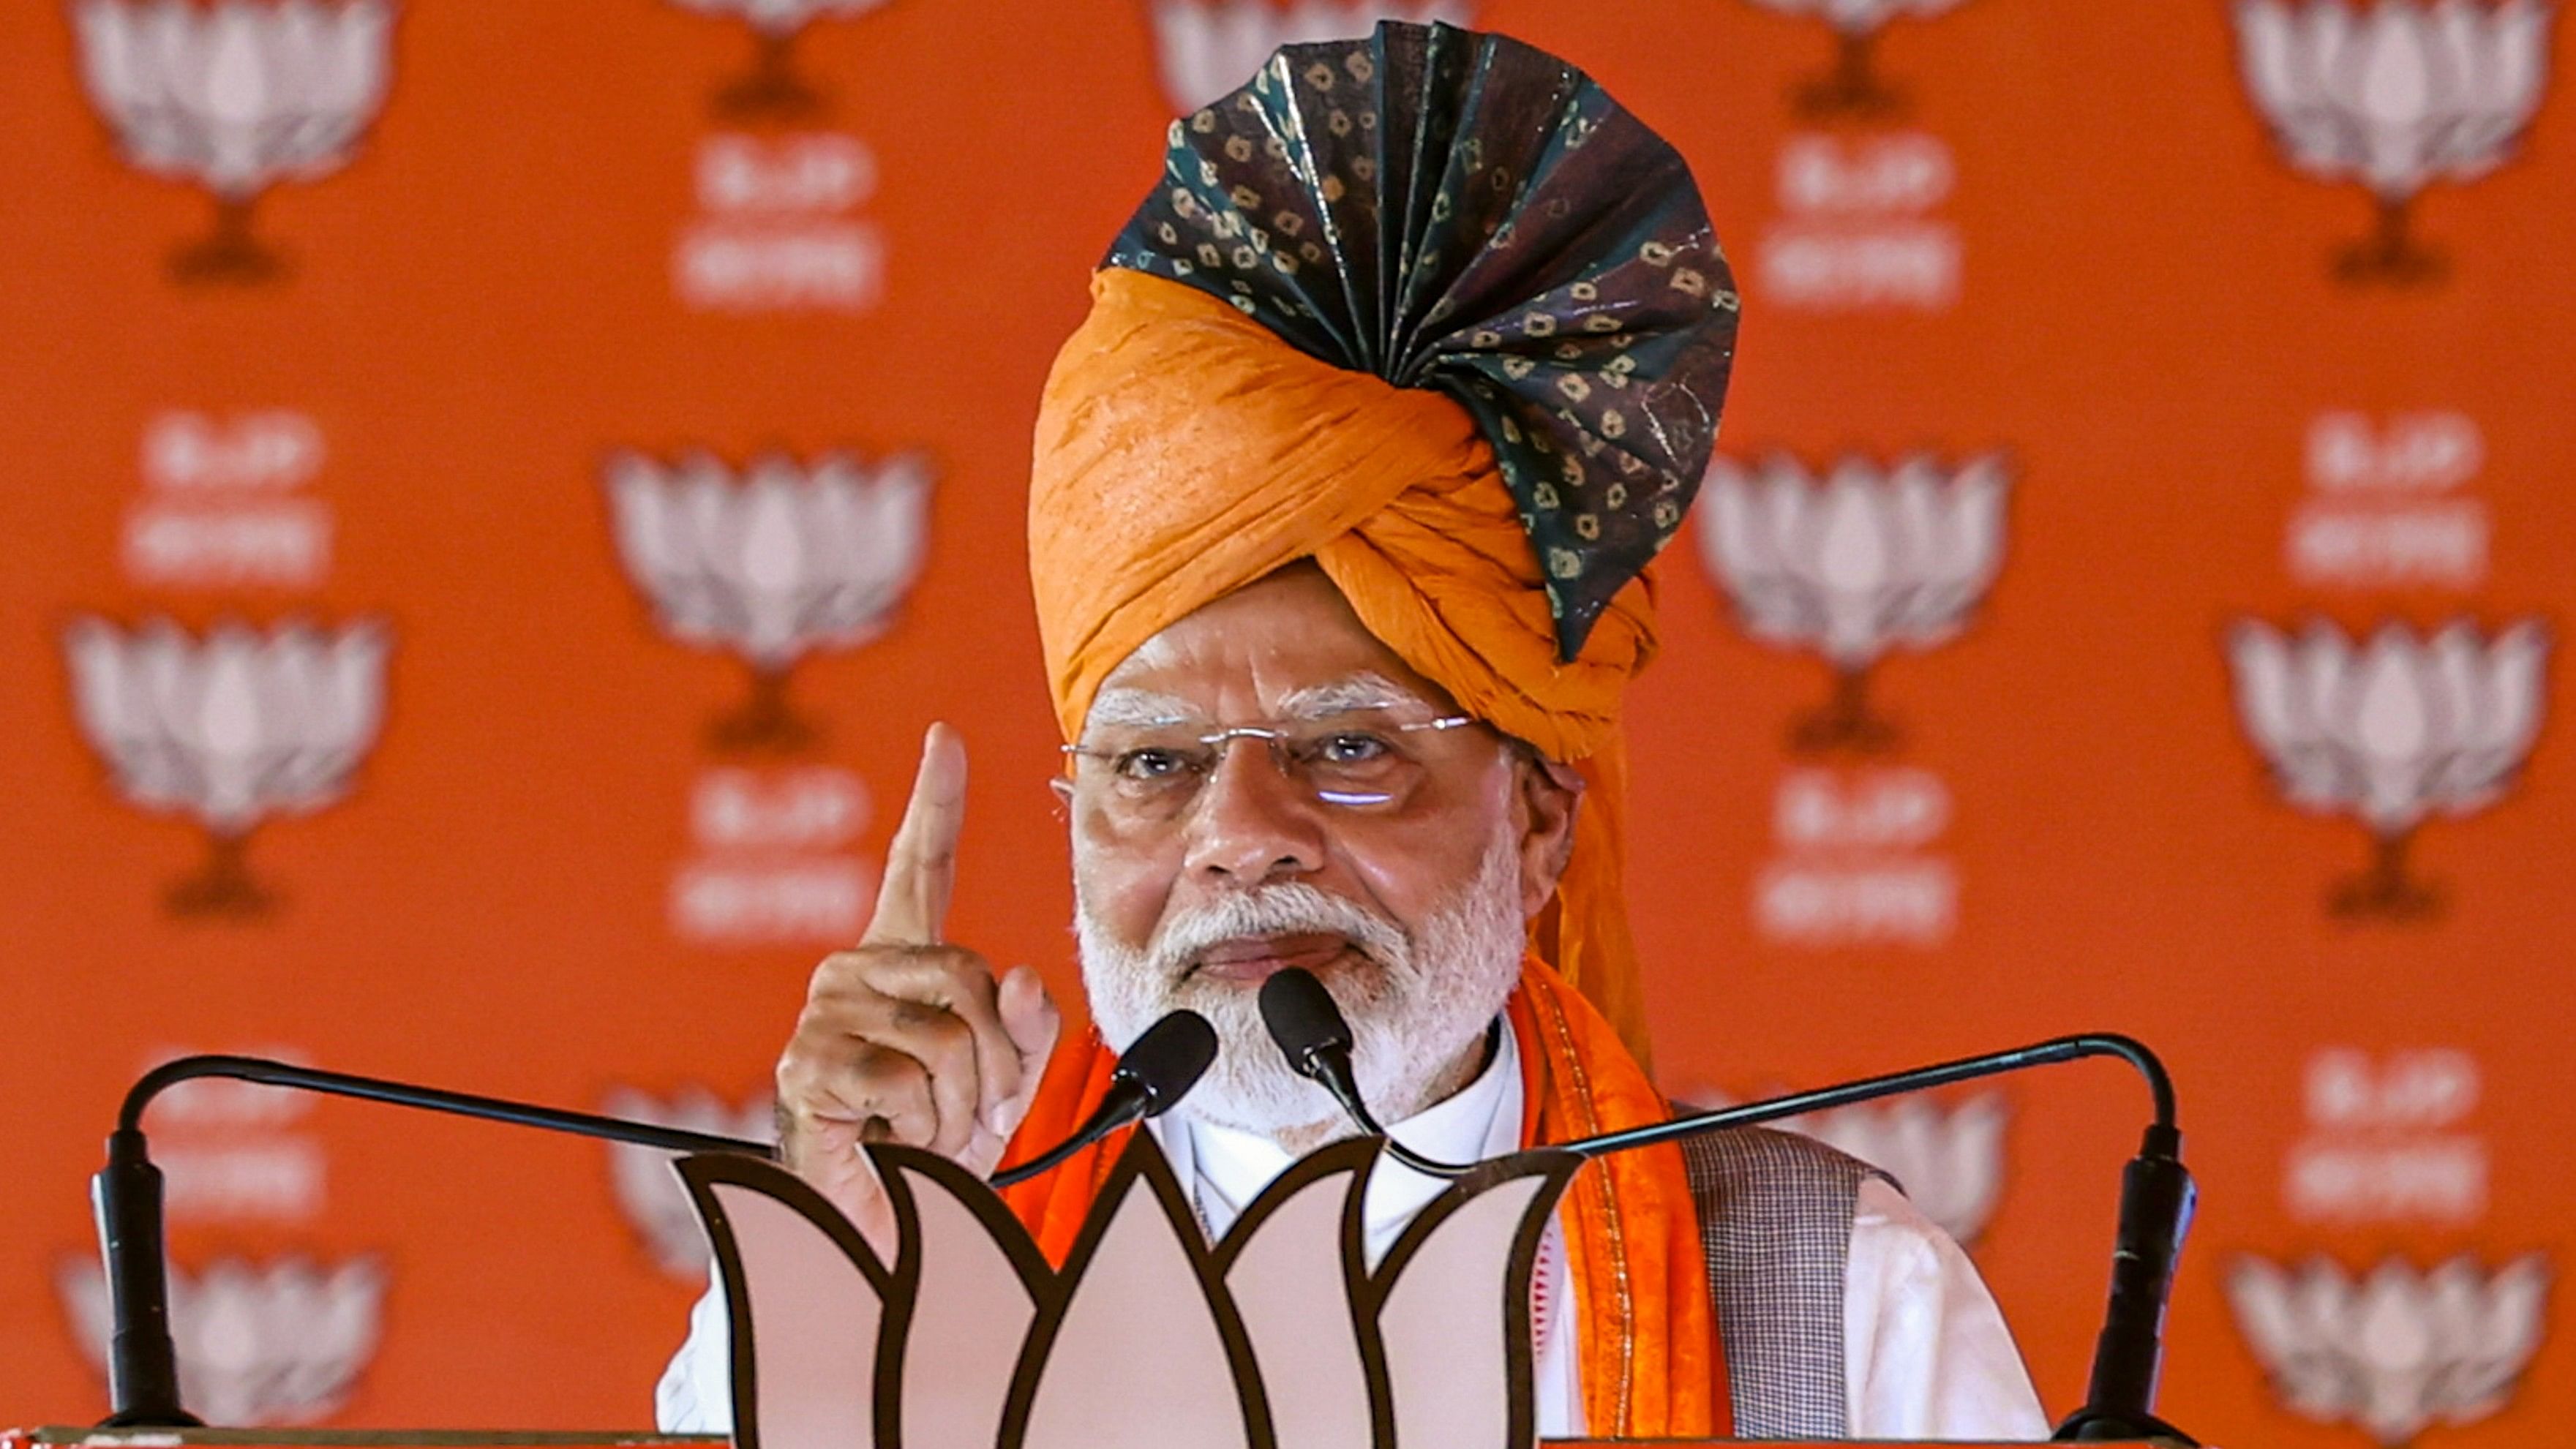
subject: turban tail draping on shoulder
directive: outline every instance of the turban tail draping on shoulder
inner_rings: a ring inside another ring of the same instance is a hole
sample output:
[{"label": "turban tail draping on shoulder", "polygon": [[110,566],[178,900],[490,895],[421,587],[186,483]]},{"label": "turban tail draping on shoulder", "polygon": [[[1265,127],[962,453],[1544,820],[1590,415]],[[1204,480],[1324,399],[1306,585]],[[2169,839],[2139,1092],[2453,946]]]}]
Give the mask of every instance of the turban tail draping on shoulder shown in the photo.
[{"label": "turban tail draping on shoulder", "polygon": [[[1126,226],[1093,281],[1091,314],[1058,354],[1037,422],[1030,514],[1031,567],[1050,686],[1065,739],[1076,740],[1103,679],[1140,644],[1198,608],[1295,560],[1314,559],[1372,634],[1470,712],[1583,773],[1588,783],[1565,876],[1538,922],[1515,1019],[1605,1023],[1560,1042],[1555,1101],[1531,1122],[1571,1128],[1633,1084],[1651,1104],[1637,967],[1623,906],[1621,693],[1656,650],[1649,562],[1676,530],[1706,466],[1731,358],[1737,297],[1685,164],[1570,65],[1501,36],[1387,23],[1369,40],[1284,47],[1245,88],[1172,126],[1164,180]],[[1610,1158],[1593,1212],[1569,1202],[1585,1316],[1586,1401],[1593,1432],[1705,1433],[1715,1367],[1693,1217],[1676,1153]]]}]

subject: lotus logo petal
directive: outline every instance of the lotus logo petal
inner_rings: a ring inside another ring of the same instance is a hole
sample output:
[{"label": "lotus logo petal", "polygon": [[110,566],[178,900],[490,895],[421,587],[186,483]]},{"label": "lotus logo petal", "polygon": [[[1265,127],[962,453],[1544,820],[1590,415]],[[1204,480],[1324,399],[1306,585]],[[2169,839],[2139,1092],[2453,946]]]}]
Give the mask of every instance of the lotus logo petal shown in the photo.
[{"label": "lotus logo petal", "polygon": [[816,20],[853,16],[875,9],[886,0],[673,0],[678,5],[695,12],[739,19],[751,29],[757,46],[752,71],[720,87],[714,95],[714,112],[724,119],[743,121],[789,121],[810,119],[824,110],[828,101],[822,90],[799,74],[793,62],[794,43],[804,28]]},{"label": "lotus logo petal", "polygon": [[71,7],[85,88],[129,163],[148,174],[192,182],[215,200],[214,231],[172,253],[170,275],[182,283],[260,282],[283,276],[286,261],[256,237],[250,224],[256,200],[279,180],[314,180],[346,166],[383,103],[389,80],[394,7],[388,0],[73,0]]},{"label": "lotus logo petal", "polygon": [[1154,0],[1153,13],[1160,72],[1166,95],[1176,110],[1186,113],[1201,109],[1246,83],[1280,46],[1368,36],[1382,19],[1426,25],[1438,21],[1466,27],[1473,22],[1473,0],[1247,0]]},{"label": "lotus logo petal", "polygon": [[813,743],[819,730],[791,709],[786,690],[793,665],[812,650],[853,648],[883,633],[919,571],[926,547],[929,466],[919,455],[904,455],[871,467],[849,453],[832,452],[803,463],[776,452],[757,458],[739,472],[702,450],[670,463],[629,451],[610,458],[604,472],[618,552],[628,575],[648,599],[665,634],[683,643],[733,652],[752,670],[752,691],[745,706],[711,726],[710,742],[722,750],[795,750]]},{"label": "lotus logo petal", "polygon": [[2433,1425],[2461,1426],[2491,1417],[2506,1405],[2543,1337],[2550,1270],[2543,1256],[2533,1252],[2490,1273],[2465,1254],[2425,1271],[2392,1257],[2356,1283],[2342,1267],[2319,1256],[2291,1270],[2257,1257],[2240,1257],[2230,1267],[2225,1288],[2237,1325],[2286,1409],[2311,1421],[2355,1424],[2386,1449],[2409,1444]]},{"label": "lotus logo petal", "polygon": [[1363,1139],[1334,1144],[1304,1159],[1271,1185],[1212,1250],[1158,1146],[1140,1133],[1115,1164],[1065,1267],[1051,1270],[1023,1229],[986,1185],[940,1157],[906,1148],[870,1148],[891,1195],[900,1243],[890,1266],[811,1188],[769,1162],[723,1154],[689,1156],[679,1169],[704,1217],[735,1318],[734,1441],[739,1449],[858,1449],[889,1442],[1053,1449],[1144,1443],[1243,1448],[1268,1444],[1514,1446],[1535,1442],[1529,1358],[1529,1271],[1551,1210],[1578,1161],[1557,1152],[1526,1153],[1443,1192],[1374,1266],[1361,1260],[1355,1206],[1376,1147]]},{"label": "lotus logo petal", "polygon": [[[292,1256],[262,1264],[239,1258],[220,1258],[195,1274],[173,1267],[170,1274],[170,1319],[183,1401],[211,1423],[230,1426],[301,1425],[323,1420],[344,1407],[379,1345],[388,1276],[379,1260],[365,1256],[331,1266]],[[95,1370],[105,1373],[111,1316],[103,1270],[95,1259],[73,1259],[57,1269],[57,1284],[75,1339]]]},{"label": "lotus logo petal", "polygon": [[1827,73],[1801,83],[1791,94],[1798,112],[1821,120],[1841,117],[1886,118],[1902,114],[1909,104],[1903,91],[1877,73],[1874,54],[1878,34],[1888,22],[1901,16],[1928,17],[1953,9],[1964,0],[1754,0],[1766,9],[1826,21],[1833,29],[1837,44],[1835,64]]},{"label": "lotus logo petal", "polygon": [[2411,235],[2408,212],[2416,196],[2434,181],[2471,181],[2508,161],[2545,90],[2552,4],[2534,0],[2236,0],[2235,16],[2243,81],[2291,168],[2320,180],[2357,182],[2368,190],[2377,206],[2374,232],[2335,254],[2335,274],[2349,282],[2419,283],[2438,280],[2447,269],[2443,256]]},{"label": "lotus logo petal", "polygon": [[[1811,1137],[1890,1174],[1914,1206],[1962,1245],[1972,1245],[1981,1238],[2000,1200],[2005,1178],[2004,1137],[2011,1113],[2000,1093],[1986,1092],[1947,1105],[1921,1097],[1905,1097],[1882,1103],[1866,1103],[1789,1119],[1778,1125]],[[1705,1092],[1693,1098],[1692,1105],[1707,1109],[1732,1106],[1734,1098]]]},{"label": "lotus logo petal", "polygon": [[[705,1284],[710,1254],[694,1205],[669,1166],[677,1154],[628,1143],[608,1143],[607,1148],[612,1188],[618,1207],[661,1271],[684,1283]],[[689,1084],[666,1099],[628,1087],[609,1092],[601,1110],[609,1116],[764,1143],[775,1139],[774,1097],[759,1091],[737,1108],[703,1087]]]},{"label": "lotus logo petal", "polygon": [[1733,602],[1745,631],[1763,643],[1818,652],[1832,668],[1835,684],[1829,703],[1794,724],[1790,741],[1799,750],[1885,750],[1898,743],[1898,729],[1871,708],[1867,675],[1876,662],[1895,648],[1921,650],[1945,642],[1964,630],[2001,568],[2010,477],[2005,456],[1990,452],[1951,466],[1928,454],[1909,455],[1886,467],[1867,457],[1845,456],[1820,480],[1794,459],[1776,454],[1751,467],[1723,457],[1712,462],[1699,538],[1704,563]]},{"label": "lotus logo petal", "polygon": [[390,631],[380,620],[360,620],[334,629],[292,620],[265,630],[226,621],[200,637],[162,619],[129,630],[103,618],[74,619],[63,635],[77,722],[127,802],[148,812],[191,815],[203,828],[210,846],[204,869],[172,886],[166,904],[181,915],[259,916],[276,904],[274,894],[250,875],[244,858],[251,832],[269,816],[310,814],[345,798],[382,725]]},{"label": "lotus logo petal", "polygon": [[2240,620],[2226,636],[2239,719],[2289,804],[2312,813],[2353,815],[2371,831],[2375,854],[2368,870],[2336,885],[2328,900],[2335,915],[2413,919],[2438,912],[2440,892],[2409,874],[2406,852],[2419,826],[2434,815],[2461,816],[2485,809],[2507,792],[2542,727],[2549,634],[2542,621],[2526,618],[2489,637],[2468,621],[2456,621],[2425,637],[2400,622],[2385,624],[2362,643],[2319,620],[2295,637],[2260,621]]}]

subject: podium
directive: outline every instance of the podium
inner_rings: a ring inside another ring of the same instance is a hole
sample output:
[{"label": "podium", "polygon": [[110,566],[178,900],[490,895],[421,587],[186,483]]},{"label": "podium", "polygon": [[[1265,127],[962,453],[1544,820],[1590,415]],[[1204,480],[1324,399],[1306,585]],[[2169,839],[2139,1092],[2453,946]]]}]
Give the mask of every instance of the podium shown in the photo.
[{"label": "podium", "polygon": [[1461,1178],[1417,1215],[1377,1263],[1362,1251],[1358,1196],[1381,1144],[1357,1138],[1322,1147],[1277,1177],[1211,1247],[1161,1152],[1141,1136],[1118,1158],[1062,1268],[1051,1266],[982,1181],[931,1153],[871,1147],[898,1223],[899,1246],[886,1260],[808,1185],[770,1163],[717,1153],[676,1164],[707,1229],[731,1312],[733,1449],[822,1449],[871,1444],[1117,1449],[1124,1445],[1315,1449],[1753,1441],[1539,1440],[1535,1432],[1529,1285],[1538,1244],[1579,1158],[1536,1149]]},{"label": "podium", "polygon": [[897,1221],[896,1241],[882,1252],[810,1186],[768,1160],[730,1152],[695,1153],[674,1164],[708,1232],[729,1311],[732,1434],[721,1437],[643,1433],[209,1428],[48,1428],[0,1431],[0,1449],[600,1449],[668,1444],[730,1449],[1129,1449],[1365,1449],[1756,1441],[1539,1440],[1532,1381],[1530,1278],[1540,1239],[1579,1157],[1544,1147],[1482,1165],[1422,1209],[1381,1258],[1363,1250],[1359,1194],[1383,1144],[1355,1138],[1318,1149],[1272,1182],[1213,1245],[1161,1152],[1140,1135],[1116,1160],[1067,1258],[1052,1265],[985,1181],[925,1150],[870,1146]]}]

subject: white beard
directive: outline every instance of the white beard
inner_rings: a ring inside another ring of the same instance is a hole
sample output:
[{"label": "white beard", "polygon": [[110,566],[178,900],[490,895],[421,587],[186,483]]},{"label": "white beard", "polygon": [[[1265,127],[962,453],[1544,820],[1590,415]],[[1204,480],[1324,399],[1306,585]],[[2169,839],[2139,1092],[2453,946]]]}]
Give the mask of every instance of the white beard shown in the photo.
[{"label": "white beard", "polygon": [[1277,1139],[1341,1119],[1329,1094],[1291,1070],[1262,1022],[1253,986],[1187,975],[1193,958],[1218,942],[1245,937],[1312,932],[1346,936],[1368,962],[1334,971],[1327,984],[1352,1028],[1354,1069],[1363,1098],[1382,1121],[1399,1121],[1429,1107],[1439,1080],[1486,1034],[1518,980],[1526,939],[1515,843],[1498,839],[1467,886],[1425,919],[1416,937],[1349,900],[1295,882],[1261,887],[1168,914],[1141,950],[1117,939],[1093,914],[1077,882],[1077,932],[1084,982],[1093,1018],[1110,1046],[1121,1051],[1152,1023],[1175,1008],[1195,1009],[1214,1026],[1221,1044],[1215,1063],[1175,1110],[1193,1119]]}]

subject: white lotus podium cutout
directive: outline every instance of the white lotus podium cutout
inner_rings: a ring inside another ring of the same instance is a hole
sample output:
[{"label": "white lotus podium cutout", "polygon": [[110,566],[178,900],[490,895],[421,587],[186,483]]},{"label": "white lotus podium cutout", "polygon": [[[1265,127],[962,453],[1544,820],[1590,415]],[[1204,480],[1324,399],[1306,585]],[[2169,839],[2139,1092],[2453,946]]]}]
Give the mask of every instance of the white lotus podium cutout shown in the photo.
[{"label": "white lotus podium cutout", "polygon": [[735,1445],[748,1449],[1093,1449],[1185,1445],[1198,1449],[1273,1449],[1301,1445],[1523,1449],[1535,1443],[1529,1279],[1548,1216],[1581,1160],[1545,1150],[1498,1161],[1445,1191],[1420,1213],[1374,1269],[1366,1263],[1359,1204],[1379,1147],[1373,1139],[1334,1143],[1303,1159],[1266,1189],[1212,1248],[1160,1148],[1139,1133],[1115,1164],[1061,1272],[1049,1267],[1029,1235],[989,1186],[946,1159],[913,1148],[870,1147],[898,1219],[899,1248],[888,1265],[817,1192],[774,1163],[713,1153],[682,1158],[677,1167],[706,1225],[729,1305]]}]

